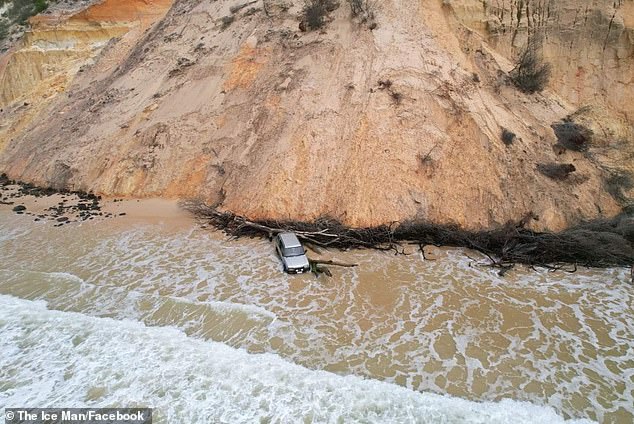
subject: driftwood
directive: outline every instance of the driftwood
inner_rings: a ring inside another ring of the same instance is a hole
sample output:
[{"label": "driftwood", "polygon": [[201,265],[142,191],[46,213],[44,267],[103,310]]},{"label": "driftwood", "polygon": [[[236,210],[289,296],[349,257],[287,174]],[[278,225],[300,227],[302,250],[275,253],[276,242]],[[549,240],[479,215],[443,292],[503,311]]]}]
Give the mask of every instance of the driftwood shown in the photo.
[{"label": "driftwood", "polygon": [[345,268],[354,268],[355,266],[359,266],[359,264],[348,264],[343,262],[339,262],[331,260],[326,261],[322,260],[312,259],[308,258],[308,262],[310,263],[310,269],[313,274],[317,277],[321,274],[325,274],[329,277],[332,277],[332,273],[331,273],[329,268],[321,265],[326,265],[341,266]]},{"label": "driftwood", "polygon": [[310,263],[329,265],[344,267],[356,267],[359,265],[357,264],[352,264],[339,262],[331,260],[317,260],[309,259]]},{"label": "driftwood", "polygon": [[[529,218],[494,229],[479,232],[463,230],[457,226],[439,225],[423,222],[408,222],[365,228],[350,228],[331,218],[320,218],[313,222],[279,221],[255,221],[227,212],[220,211],[199,201],[191,200],[183,203],[185,208],[232,237],[252,236],[266,236],[271,240],[277,233],[290,231],[296,233],[299,239],[306,243],[323,248],[368,248],[393,251],[398,254],[405,253],[400,243],[405,241],[417,244],[422,248],[427,245],[463,247],[478,251],[489,258],[492,266],[499,268],[502,275],[517,263],[543,267],[553,270],[575,271],[577,265],[595,267],[634,266],[634,218],[625,213],[612,219],[586,222],[558,233],[533,231],[525,227]],[[573,265],[573,270],[566,269],[566,265]]]},{"label": "driftwood", "polygon": [[346,263],[330,260],[315,260],[309,258],[309,262],[311,267],[311,271],[317,276],[323,273],[330,277],[332,274],[328,267],[322,266],[320,265],[329,265],[349,268],[358,266],[358,264],[352,264]]},{"label": "driftwood", "polygon": [[181,202],[181,206],[195,215],[207,221],[215,227],[222,230],[227,234],[233,237],[252,236],[265,236],[271,240],[276,235],[283,232],[294,232],[300,240],[310,246],[316,246],[320,248],[348,248],[361,247],[388,250],[394,249],[397,244],[393,236],[394,229],[387,226],[357,229],[346,227],[334,219],[326,218],[321,218],[312,223],[272,221],[255,221],[227,212],[220,211],[213,207],[195,200]]}]

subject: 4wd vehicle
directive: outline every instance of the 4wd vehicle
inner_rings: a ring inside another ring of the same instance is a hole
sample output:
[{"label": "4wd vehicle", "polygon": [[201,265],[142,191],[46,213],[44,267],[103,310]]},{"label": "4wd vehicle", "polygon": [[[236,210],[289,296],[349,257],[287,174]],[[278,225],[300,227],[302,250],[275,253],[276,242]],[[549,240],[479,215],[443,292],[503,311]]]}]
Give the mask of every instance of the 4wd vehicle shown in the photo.
[{"label": "4wd vehicle", "polygon": [[284,271],[288,273],[302,273],[310,270],[310,265],[304,249],[297,237],[294,233],[280,233],[275,240],[276,250],[281,259],[284,267]]}]

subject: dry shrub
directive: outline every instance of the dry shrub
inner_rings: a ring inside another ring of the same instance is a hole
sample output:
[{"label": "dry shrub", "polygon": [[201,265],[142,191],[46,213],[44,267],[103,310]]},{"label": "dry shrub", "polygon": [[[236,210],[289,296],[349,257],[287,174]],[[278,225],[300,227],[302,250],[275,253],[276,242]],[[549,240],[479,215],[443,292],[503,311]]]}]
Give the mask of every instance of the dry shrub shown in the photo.
[{"label": "dry shrub", "polygon": [[302,22],[304,22],[307,28],[311,30],[321,29],[325,24],[328,13],[337,9],[339,5],[335,0],[306,0],[303,10],[303,18]]},{"label": "dry shrub", "polygon": [[399,105],[401,104],[403,99],[403,95],[399,92],[394,91],[390,91],[390,94],[391,98],[395,105]]},{"label": "dry shrub", "polygon": [[222,28],[223,30],[227,28],[235,21],[235,17],[232,15],[228,15],[221,18],[222,26]]},{"label": "dry shrub", "polygon": [[521,91],[525,93],[531,94],[542,91],[547,85],[551,75],[551,65],[544,62],[542,57],[539,51],[541,46],[541,42],[539,38],[533,37],[529,41],[518,57],[515,68],[510,73],[511,78],[515,86]]},{"label": "dry shrub", "polygon": [[571,173],[577,171],[573,164],[564,164],[548,163],[546,164],[538,164],[537,169],[539,172],[548,177],[555,180],[563,180],[567,178]]},{"label": "dry shrub", "polygon": [[502,129],[501,138],[502,140],[505,145],[510,145],[514,142],[516,138],[516,134],[512,132],[505,128]]},{"label": "dry shrub", "polygon": [[391,89],[393,82],[389,79],[385,79],[387,80],[379,80],[378,83],[379,89],[383,90],[384,89]]},{"label": "dry shrub", "polygon": [[389,79],[384,80],[378,80],[378,89],[387,91],[394,104],[398,106],[401,104],[404,98],[403,94],[395,90],[394,91],[393,82]]},{"label": "dry shrub", "polygon": [[558,140],[558,144],[569,150],[584,152],[588,150],[592,136],[592,131],[584,126],[573,122],[567,118],[559,122],[552,124],[551,127],[553,129]]},{"label": "dry shrub", "polygon": [[371,0],[348,0],[350,5],[353,18],[358,18],[363,23],[368,23],[371,30],[376,27],[375,19],[377,6],[375,1]]},{"label": "dry shrub", "polygon": [[610,174],[604,181],[605,190],[616,200],[621,204],[627,204],[630,199],[626,196],[625,192],[634,188],[634,180],[631,174],[621,171],[617,171]]}]

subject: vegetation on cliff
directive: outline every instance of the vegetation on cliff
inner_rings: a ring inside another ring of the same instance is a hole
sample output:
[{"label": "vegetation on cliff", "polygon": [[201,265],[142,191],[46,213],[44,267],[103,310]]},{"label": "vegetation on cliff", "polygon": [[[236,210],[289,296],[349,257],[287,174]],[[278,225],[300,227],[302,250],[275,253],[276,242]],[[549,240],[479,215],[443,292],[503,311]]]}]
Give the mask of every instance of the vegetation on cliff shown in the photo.
[{"label": "vegetation on cliff", "polygon": [[0,10],[5,10],[0,16],[0,43],[9,35],[12,30],[14,25],[26,25],[28,18],[42,12],[48,8],[48,2],[45,0],[0,0]]},{"label": "vegetation on cliff", "polygon": [[513,82],[518,89],[528,94],[533,94],[541,91],[545,89],[549,81],[551,74],[551,64],[545,63],[541,55],[540,50],[541,42],[539,38],[534,37],[529,40],[517,59],[516,65],[510,74]]}]

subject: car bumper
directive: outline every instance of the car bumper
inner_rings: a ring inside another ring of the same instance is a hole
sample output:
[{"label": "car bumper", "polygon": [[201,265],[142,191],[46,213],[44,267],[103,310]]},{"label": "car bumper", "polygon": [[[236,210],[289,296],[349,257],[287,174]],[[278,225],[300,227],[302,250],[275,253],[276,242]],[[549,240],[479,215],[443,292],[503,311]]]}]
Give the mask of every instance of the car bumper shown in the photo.
[{"label": "car bumper", "polygon": [[310,271],[310,269],[308,268],[300,268],[298,269],[289,269],[287,272],[290,274],[300,274],[305,273]]}]

